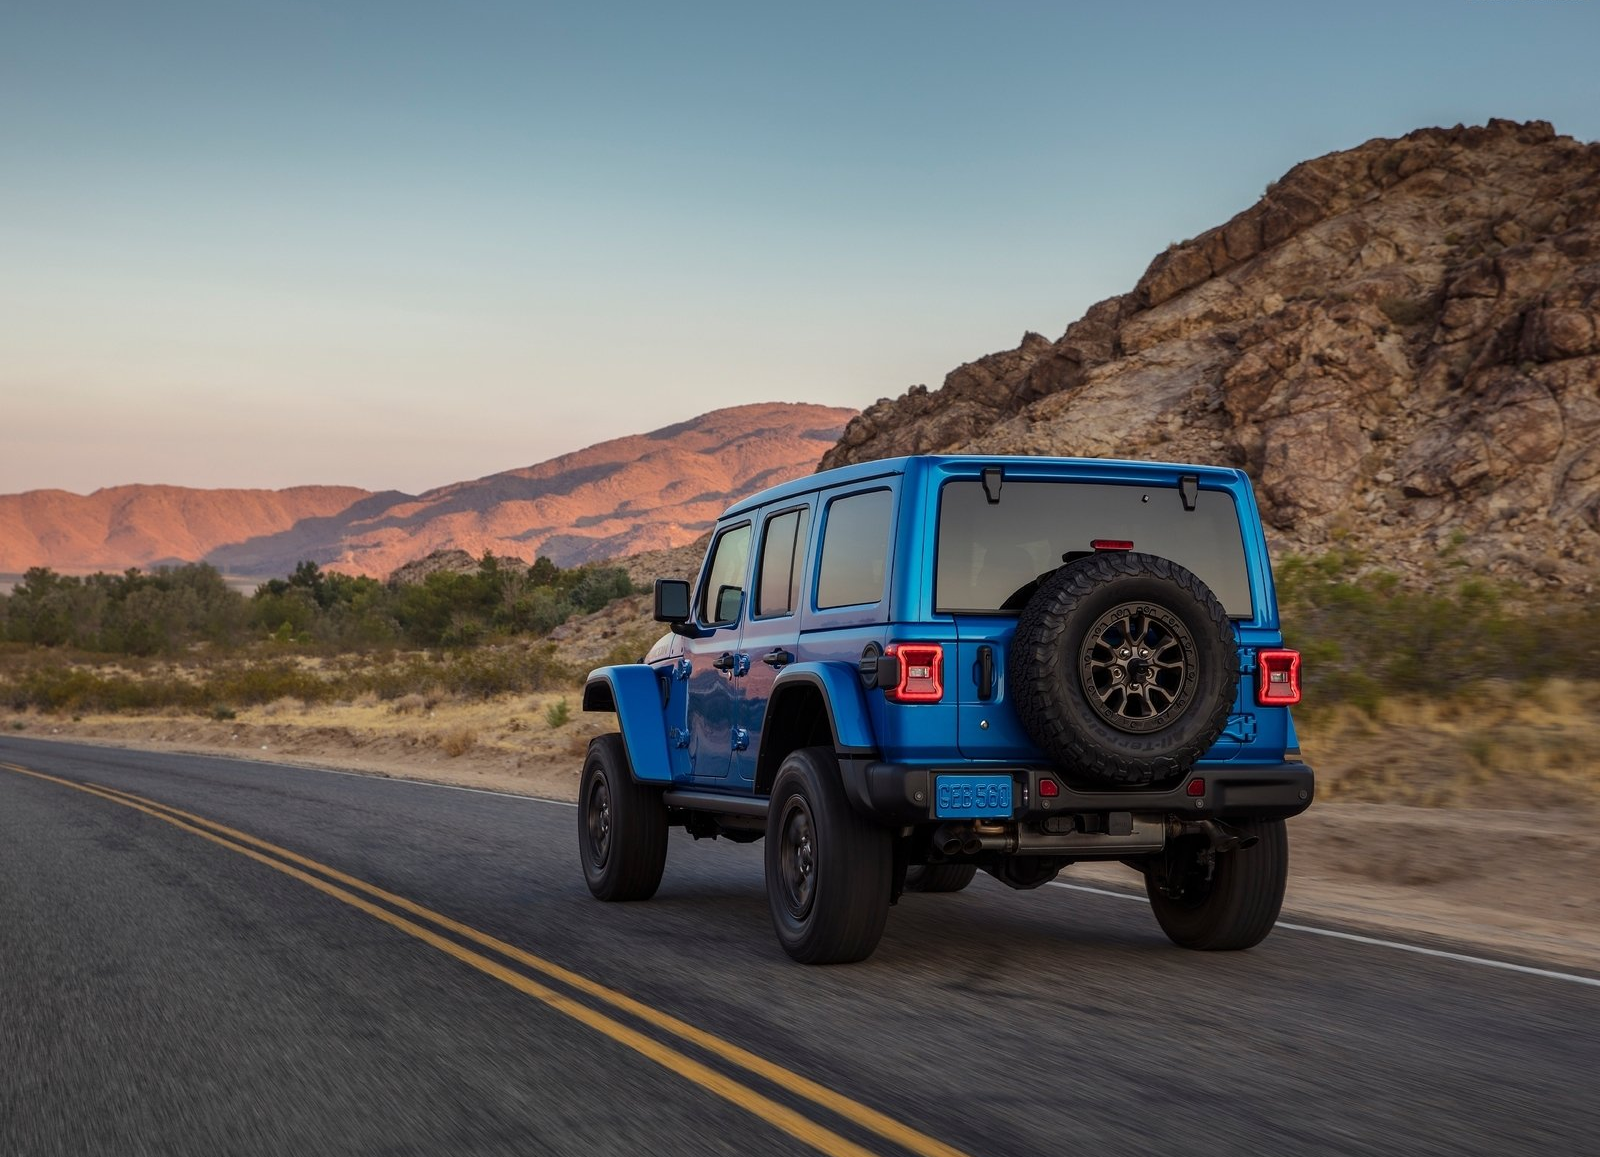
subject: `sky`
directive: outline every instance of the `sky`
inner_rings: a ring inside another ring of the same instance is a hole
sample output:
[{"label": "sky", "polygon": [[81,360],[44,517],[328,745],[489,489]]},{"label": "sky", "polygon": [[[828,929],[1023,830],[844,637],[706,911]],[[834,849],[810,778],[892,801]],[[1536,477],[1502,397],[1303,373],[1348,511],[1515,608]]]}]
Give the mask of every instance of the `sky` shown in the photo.
[{"label": "sky", "polygon": [[1055,338],[1094,301],[1129,290],[1156,253],[1245,209],[1297,161],[1423,126],[1538,118],[1583,141],[1600,140],[1600,0],[1347,0],[1343,3],[808,0],[807,4],[452,1],[448,3],[8,0],[0,9],[0,493],[150,483],[219,488],[335,484],[421,493],[730,405],[772,400],[864,407],[1038,331]]}]

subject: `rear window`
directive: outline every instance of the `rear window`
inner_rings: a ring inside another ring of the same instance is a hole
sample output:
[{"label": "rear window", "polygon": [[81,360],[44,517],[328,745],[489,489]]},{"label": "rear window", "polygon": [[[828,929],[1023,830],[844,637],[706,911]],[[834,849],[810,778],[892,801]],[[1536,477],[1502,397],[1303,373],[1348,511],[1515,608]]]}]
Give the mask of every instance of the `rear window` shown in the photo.
[{"label": "rear window", "polygon": [[941,491],[935,603],[938,612],[1015,612],[1025,604],[1041,578],[1062,565],[1066,554],[1091,551],[1094,539],[1132,541],[1134,550],[1170,559],[1189,569],[1208,585],[1232,618],[1250,619],[1253,611],[1243,540],[1234,503],[1228,492],[1200,490],[1194,511],[1185,510],[1177,487],[1004,480],[998,504],[989,504],[980,480],[949,481]]}]

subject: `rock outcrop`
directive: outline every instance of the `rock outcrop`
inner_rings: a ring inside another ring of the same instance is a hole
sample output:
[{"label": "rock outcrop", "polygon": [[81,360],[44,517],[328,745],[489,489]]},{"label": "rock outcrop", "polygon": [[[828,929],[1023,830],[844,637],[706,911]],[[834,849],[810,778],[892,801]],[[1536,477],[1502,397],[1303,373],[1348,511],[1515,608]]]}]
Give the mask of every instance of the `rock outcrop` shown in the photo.
[{"label": "rock outcrop", "polygon": [[917,452],[1043,453],[1224,462],[1250,470],[1276,547],[1315,553],[1335,541],[1352,540],[1395,568],[1420,574],[1446,548],[1478,568],[1586,590],[1600,552],[1600,146],[1557,135],[1547,123],[1492,121],[1486,126],[1419,130],[1299,164],[1234,219],[1156,257],[1132,292],[1095,304],[1056,341],[1029,333],[1018,347],[955,369],[938,392],[917,386],[899,399],[881,401],[853,420],[822,466]]}]

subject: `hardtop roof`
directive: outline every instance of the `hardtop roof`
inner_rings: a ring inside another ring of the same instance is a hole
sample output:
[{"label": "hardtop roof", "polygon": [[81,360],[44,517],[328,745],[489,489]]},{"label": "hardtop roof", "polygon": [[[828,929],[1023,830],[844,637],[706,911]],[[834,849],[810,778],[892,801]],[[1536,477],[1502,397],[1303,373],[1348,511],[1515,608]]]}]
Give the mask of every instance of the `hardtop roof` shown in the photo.
[{"label": "hardtop roof", "polygon": [[770,487],[735,502],[724,513],[724,518],[772,503],[823,489],[923,470],[936,470],[948,473],[968,473],[967,468],[991,465],[1026,467],[1026,473],[1047,473],[1053,470],[1096,476],[1098,481],[1150,484],[1177,474],[1192,474],[1215,488],[1233,488],[1248,483],[1248,476],[1238,468],[1177,462],[1076,457],[965,454],[961,455],[918,455],[874,460],[826,470]]}]

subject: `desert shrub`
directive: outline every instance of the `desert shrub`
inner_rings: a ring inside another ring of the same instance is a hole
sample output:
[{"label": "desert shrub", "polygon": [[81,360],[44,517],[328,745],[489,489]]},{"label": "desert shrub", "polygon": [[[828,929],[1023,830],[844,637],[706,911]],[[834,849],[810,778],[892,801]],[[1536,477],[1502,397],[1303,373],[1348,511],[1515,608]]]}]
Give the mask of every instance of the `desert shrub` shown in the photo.
[{"label": "desert shrub", "polygon": [[558,729],[570,722],[571,714],[570,704],[565,697],[546,707],[544,716],[547,723],[552,729]]},{"label": "desert shrub", "polygon": [[622,641],[615,643],[607,653],[602,657],[597,665],[604,666],[639,663],[661,636],[659,631],[654,627],[628,635]]},{"label": "desert shrub", "polygon": [[273,662],[232,665],[211,675],[204,683],[219,700],[242,705],[261,705],[285,698],[292,698],[307,703],[321,703],[336,697],[337,685],[291,663]]},{"label": "desert shrub", "polygon": [[457,758],[473,748],[478,740],[475,732],[466,728],[456,728],[446,733],[440,740],[440,747],[450,758]]},{"label": "desert shrub", "polygon": [[1434,590],[1407,589],[1393,573],[1365,572],[1360,554],[1335,551],[1314,560],[1290,557],[1278,568],[1277,578],[1286,642],[1303,652],[1306,697],[1310,704],[1349,702],[1373,712],[1383,699],[1398,695],[1449,697],[1471,693],[1490,680],[1531,682],[1547,678],[1600,679],[1600,652],[1592,644],[1600,635],[1600,609],[1583,603],[1529,598],[1524,590],[1476,579],[1441,581]]}]

